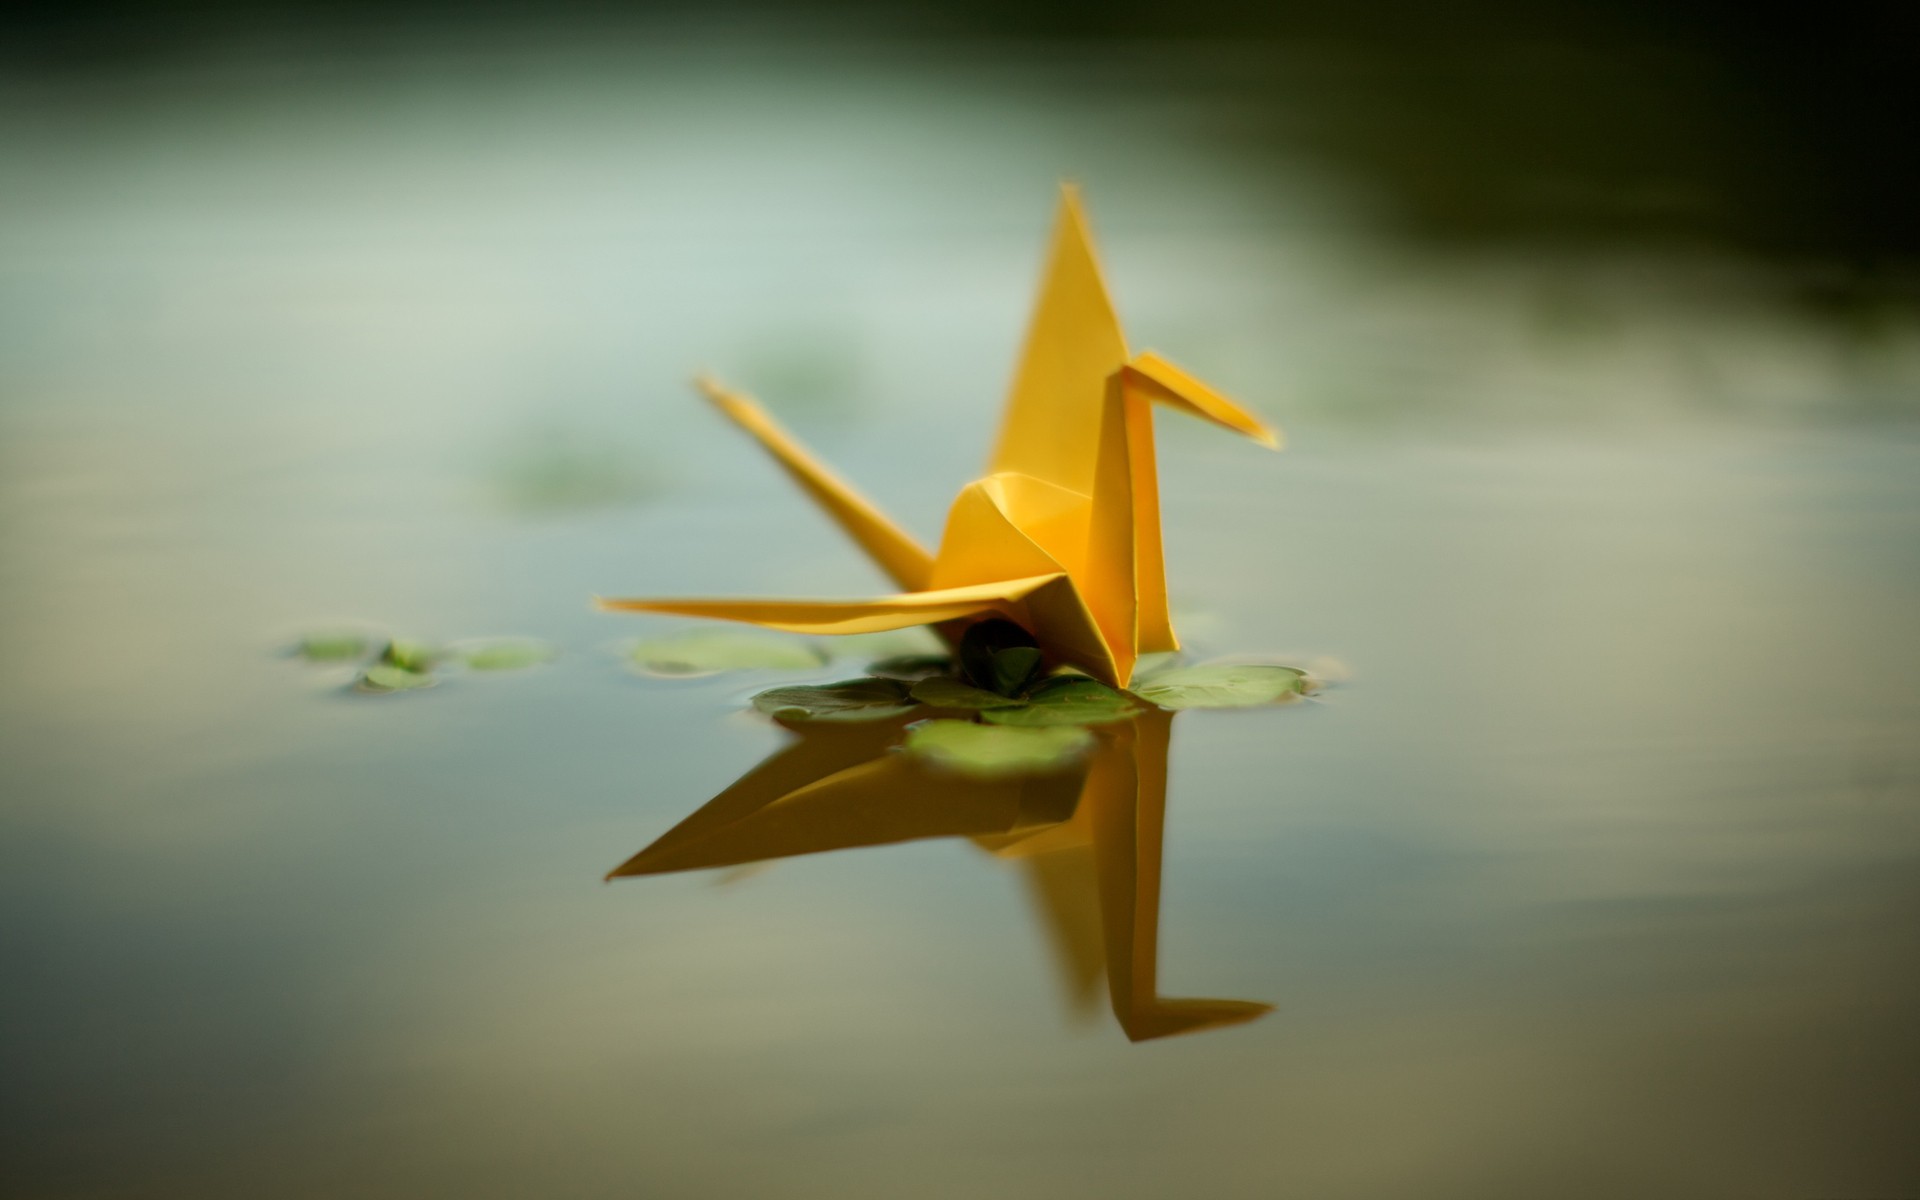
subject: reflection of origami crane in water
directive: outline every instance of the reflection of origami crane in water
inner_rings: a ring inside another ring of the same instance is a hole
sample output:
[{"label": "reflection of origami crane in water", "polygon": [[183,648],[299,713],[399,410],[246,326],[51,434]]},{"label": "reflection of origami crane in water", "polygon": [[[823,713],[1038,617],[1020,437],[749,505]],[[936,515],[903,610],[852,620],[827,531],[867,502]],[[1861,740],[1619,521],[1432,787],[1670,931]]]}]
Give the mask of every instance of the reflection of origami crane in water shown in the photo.
[{"label": "reflection of origami crane in water", "polygon": [[1113,1010],[1129,1039],[1136,1041],[1251,1021],[1271,1010],[1266,1004],[1235,1000],[1163,999],[1157,993],[1158,928],[1170,713],[1146,710],[1125,723],[1103,726],[1100,744],[1086,763],[1066,772],[1018,779],[978,780],[932,771],[893,751],[903,721],[802,724],[800,740],[773,756],[612,873],[611,878],[736,865],[823,851],[939,837],[966,836],[989,852],[1022,864],[1076,996],[1088,1000],[1104,963]]},{"label": "reflection of origami crane in water", "polygon": [[784,630],[820,634],[861,633],[993,614],[1012,619],[1033,634],[1052,664],[1070,663],[1115,686],[1125,687],[1139,655],[1179,648],[1167,611],[1150,401],[1160,400],[1277,448],[1278,436],[1255,417],[1150,351],[1130,357],[1103,283],[1076,193],[1065,188],[1050,261],[989,474],[965,487],[950,511],[938,556],[933,555],[794,441],[756,403],[704,380],[701,387],[722,411],[756,438],[904,591],[867,600],[612,600],[603,607],[737,620]]}]

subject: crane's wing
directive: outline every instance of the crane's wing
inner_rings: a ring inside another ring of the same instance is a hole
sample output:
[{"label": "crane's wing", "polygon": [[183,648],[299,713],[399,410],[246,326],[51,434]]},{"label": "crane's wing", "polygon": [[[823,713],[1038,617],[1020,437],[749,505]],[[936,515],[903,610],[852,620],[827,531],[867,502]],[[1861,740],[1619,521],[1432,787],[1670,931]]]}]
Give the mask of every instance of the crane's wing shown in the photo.
[{"label": "crane's wing", "polygon": [[913,591],[927,587],[934,557],[876,506],[814,456],[775,421],[757,402],[745,395],[728,390],[708,377],[695,381],[705,396],[728,418],[756,439],[802,488],[849,535],[902,590]]},{"label": "crane's wing", "polygon": [[1016,620],[1025,615],[1017,606],[1046,585],[1066,578],[1056,574],[984,584],[853,600],[776,599],[596,599],[602,610],[647,612],[738,621],[786,631],[815,634],[847,634],[875,632],[944,621],[991,612],[1001,612]]}]

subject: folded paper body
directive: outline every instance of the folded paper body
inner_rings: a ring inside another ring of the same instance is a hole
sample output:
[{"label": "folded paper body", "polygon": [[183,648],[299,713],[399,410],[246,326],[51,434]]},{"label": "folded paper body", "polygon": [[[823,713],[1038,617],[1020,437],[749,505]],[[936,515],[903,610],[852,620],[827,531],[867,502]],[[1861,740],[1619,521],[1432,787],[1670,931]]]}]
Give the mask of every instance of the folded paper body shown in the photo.
[{"label": "folded paper body", "polygon": [[1091,757],[1068,769],[1028,777],[982,780],[932,770],[895,751],[906,718],[870,723],[816,722],[795,727],[799,737],[610,874],[614,878],[748,864],[799,855],[933,838],[962,837],[1013,865],[1024,876],[1076,1007],[1093,1001],[1103,976],[1113,1012],[1128,1038],[1137,1041],[1242,1023],[1266,1014],[1272,1006],[1246,1000],[1161,997],[1158,991],[1159,922],[1168,757],[1172,713],[1148,709],[1119,724],[1104,726]]},{"label": "folded paper body", "polygon": [[1277,449],[1278,434],[1242,408],[1151,351],[1130,356],[1107,294],[1076,192],[1066,187],[1043,284],[988,475],[965,486],[951,508],[937,555],[929,551],[792,438],[755,401],[703,379],[700,387],[722,412],[753,436],[897,585],[898,594],[857,600],[629,599],[600,601],[602,608],[726,619],[810,634],[860,633],[999,615],[1031,631],[1051,662],[1075,666],[1114,686],[1126,687],[1139,655],[1179,648],[1167,609],[1151,404],[1169,404]]}]

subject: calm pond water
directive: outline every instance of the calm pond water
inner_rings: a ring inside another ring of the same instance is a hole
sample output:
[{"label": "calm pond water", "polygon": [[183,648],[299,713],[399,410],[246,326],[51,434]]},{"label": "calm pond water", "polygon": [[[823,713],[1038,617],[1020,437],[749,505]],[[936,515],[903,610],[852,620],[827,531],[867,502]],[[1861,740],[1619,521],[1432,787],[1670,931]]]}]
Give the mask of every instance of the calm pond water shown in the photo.
[{"label": "calm pond water", "polygon": [[[1750,264],[1445,256],[1378,240],[1321,179],[1210,147],[1190,97],[1070,104],[1024,75],[760,71],[705,82],[700,63],[669,56],[646,70],[161,80],[95,109],[13,107],[0,132],[0,868],[6,1191],[23,1196],[1894,1196],[1920,1187],[1913,1137],[1920,995],[1920,455],[1912,330],[1858,347],[1729,283]],[[1197,652],[1337,659],[1352,676],[1315,703],[1170,721],[1157,953],[1159,994],[1274,1006],[1235,1027],[1131,1043],[1088,956],[1059,953],[1100,906],[1082,860],[1049,909],[1035,871],[955,836],[608,883],[602,877],[788,743],[740,703],[764,685],[847,675],[848,667],[663,681],[627,670],[618,643],[679,624],[589,612],[592,593],[865,593],[871,570],[682,385],[701,366],[753,387],[832,461],[925,535],[984,456],[1060,172],[1083,177],[1128,328],[1288,427],[1281,457],[1165,417],[1160,455],[1172,592]],[[352,672],[283,656],[299,633],[355,619],[432,640],[523,633],[558,645],[555,662],[381,698],[348,693]]]}]

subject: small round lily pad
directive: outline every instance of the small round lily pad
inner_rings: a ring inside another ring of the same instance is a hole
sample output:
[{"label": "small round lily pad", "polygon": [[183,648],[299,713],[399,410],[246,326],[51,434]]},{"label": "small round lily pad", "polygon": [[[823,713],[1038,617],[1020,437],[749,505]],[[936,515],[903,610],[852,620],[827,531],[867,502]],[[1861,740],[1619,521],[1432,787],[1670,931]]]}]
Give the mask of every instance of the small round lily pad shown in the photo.
[{"label": "small round lily pad", "polygon": [[305,660],[313,662],[341,662],[366,658],[372,651],[376,639],[366,633],[349,630],[329,630],[309,633],[303,636],[295,646],[294,653]]},{"label": "small round lily pad", "polygon": [[642,670],[655,675],[687,677],[733,670],[809,670],[825,664],[826,656],[811,642],[764,633],[702,630],[637,643],[629,650],[628,659]]},{"label": "small round lily pad", "polygon": [[383,662],[368,666],[356,682],[356,690],[376,694],[383,694],[428,688],[434,686],[437,680],[430,674],[387,663]]},{"label": "small round lily pad", "polygon": [[1083,726],[1124,720],[1141,707],[1136,700],[1089,678],[1073,677],[1056,677],[1044,681],[1029,694],[1025,703],[1017,707],[997,708],[982,714],[983,719],[997,724],[1015,726]]},{"label": "small round lily pad", "polygon": [[1241,665],[1220,664],[1179,668],[1161,672],[1133,685],[1134,694],[1162,708],[1172,709],[1252,707],[1291,702],[1303,692],[1307,684],[1305,673],[1295,668],[1264,664]]},{"label": "small round lily pad", "polygon": [[755,709],[780,719],[814,721],[859,721],[884,719],[910,712],[915,706],[905,686],[896,680],[869,677],[822,685],[803,685],[773,688],[755,695],[752,702]]},{"label": "small round lily pad", "polygon": [[911,688],[911,696],[922,703],[936,707],[975,710],[1004,708],[1021,705],[1021,700],[975,687],[949,676],[933,676],[916,681]]},{"label": "small round lily pad", "polygon": [[1048,773],[1068,768],[1084,757],[1096,742],[1093,734],[1082,728],[1061,726],[1030,728],[984,725],[962,720],[941,719],[919,722],[910,728],[904,746],[908,754],[937,767],[985,779]]},{"label": "small round lily pad", "polygon": [[557,656],[557,649],[550,643],[530,637],[500,637],[463,642],[452,648],[456,658],[471,670],[492,671],[521,669],[544,664]]},{"label": "small round lily pad", "polygon": [[413,639],[395,638],[387,643],[379,657],[379,665],[395,667],[418,674],[423,674],[431,670],[442,654],[432,645]]}]

